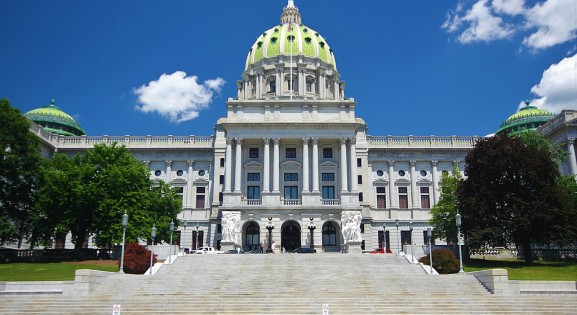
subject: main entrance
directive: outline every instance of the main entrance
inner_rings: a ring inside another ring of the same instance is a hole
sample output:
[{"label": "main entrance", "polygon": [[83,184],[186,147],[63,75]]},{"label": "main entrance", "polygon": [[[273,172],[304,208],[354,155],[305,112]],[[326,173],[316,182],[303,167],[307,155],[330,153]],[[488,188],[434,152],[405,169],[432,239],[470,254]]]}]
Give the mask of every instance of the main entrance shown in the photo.
[{"label": "main entrance", "polygon": [[284,248],[288,252],[289,252],[297,248],[301,247],[301,231],[300,227],[298,223],[294,221],[289,221],[284,223],[282,228],[281,239],[281,249]]}]

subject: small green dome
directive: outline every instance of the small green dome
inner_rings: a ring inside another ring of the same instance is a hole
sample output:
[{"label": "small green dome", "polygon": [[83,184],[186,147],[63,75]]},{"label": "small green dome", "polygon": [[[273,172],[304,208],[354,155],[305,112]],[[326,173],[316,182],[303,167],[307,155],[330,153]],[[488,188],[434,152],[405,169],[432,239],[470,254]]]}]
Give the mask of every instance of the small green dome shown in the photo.
[{"label": "small green dome", "polygon": [[24,114],[24,116],[41,126],[51,133],[67,136],[78,136],[85,135],[84,131],[76,121],[69,115],[56,106],[54,100],[51,100],[50,104],[44,107],[31,110]]},{"label": "small green dome", "polygon": [[526,101],[525,106],[505,120],[497,131],[496,134],[516,135],[527,130],[535,130],[555,116],[556,115],[547,111],[530,105],[530,102]]}]

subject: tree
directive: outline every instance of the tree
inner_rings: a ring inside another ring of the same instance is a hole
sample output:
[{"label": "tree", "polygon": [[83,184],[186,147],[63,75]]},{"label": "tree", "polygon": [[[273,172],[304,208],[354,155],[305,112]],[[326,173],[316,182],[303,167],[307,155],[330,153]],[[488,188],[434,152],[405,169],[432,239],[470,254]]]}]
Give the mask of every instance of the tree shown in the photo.
[{"label": "tree", "polygon": [[569,153],[563,149],[559,143],[555,143],[553,144],[540,133],[534,130],[527,130],[517,135],[523,142],[529,145],[539,149],[544,149],[549,153],[551,160],[557,164],[557,166],[566,161],[567,157]]},{"label": "tree", "polygon": [[30,211],[34,202],[34,195],[37,176],[36,172],[41,159],[37,138],[29,131],[30,123],[19,111],[11,106],[8,100],[2,99],[0,103],[0,244],[17,241],[21,244],[21,240],[29,235],[32,225],[29,219]]},{"label": "tree", "polygon": [[446,240],[449,243],[456,243],[457,239],[457,229],[455,219],[458,209],[457,190],[459,182],[463,180],[460,171],[456,165],[451,174],[446,173],[442,175],[440,183],[440,190],[441,194],[438,202],[432,207],[431,212],[432,218],[430,222],[434,227],[435,237]]},{"label": "tree", "polygon": [[83,248],[90,235],[98,247],[107,248],[122,241],[121,217],[124,213],[128,214],[129,220],[126,232],[126,242],[148,239],[153,225],[157,226],[157,241],[167,240],[169,236],[168,229],[171,220],[175,220],[182,207],[174,190],[164,183],[155,184],[150,180],[148,168],[134,157],[124,146],[110,145],[95,145],[94,149],[70,158],[61,154],[56,154],[54,158],[46,163],[44,169],[43,184],[39,192],[38,217],[44,217],[44,225],[50,227],[38,233],[44,240],[54,237],[54,233],[70,231],[76,249]]},{"label": "tree", "polygon": [[497,136],[478,141],[472,151],[467,155],[465,173],[467,177],[458,187],[458,197],[462,218],[462,231],[470,248],[480,248],[486,246],[499,246],[514,244],[523,251],[525,261],[529,263],[533,261],[531,244],[548,244],[559,240],[559,236],[552,227],[565,224],[557,183],[560,176],[555,163],[551,160],[549,151],[527,144],[517,137]]}]

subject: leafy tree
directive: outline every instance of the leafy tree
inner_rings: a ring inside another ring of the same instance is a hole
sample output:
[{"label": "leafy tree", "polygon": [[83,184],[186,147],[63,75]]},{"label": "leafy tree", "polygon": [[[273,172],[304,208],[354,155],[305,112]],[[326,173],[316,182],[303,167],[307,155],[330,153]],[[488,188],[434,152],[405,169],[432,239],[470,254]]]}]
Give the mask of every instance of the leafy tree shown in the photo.
[{"label": "leafy tree", "polygon": [[517,137],[497,136],[480,140],[466,158],[465,173],[468,177],[459,185],[458,194],[463,224],[462,231],[470,248],[480,248],[487,245],[492,246],[514,244],[523,251],[526,262],[531,263],[533,260],[531,244],[548,244],[559,241],[559,236],[552,227],[565,224],[557,183],[559,178],[559,173],[547,150],[527,144]]},{"label": "leafy tree", "polygon": [[536,148],[544,149],[549,153],[551,160],[559,166],[561,163],[565,162],[569,153],[563,149],[559,143],[555,143],[553,144],[540,133],[534,130],[528,130],[519,134],[518,137],[525,143]]},{"label": "leafy tree", "polygon": [[71,231],[76,250],[82,248],[90,236],[94,236],[94,242],[98,247],[107,248],[122,241],[122,233],[121,218],[124,213],[128,213],[129,219],[125,235],[128,242],[149,238],[152,226],[156,225],[158,231],[156,241],[169,240],[168,226],[171,220],[175,220],[182,207],[174,190],[164,183],[155,184],[150,180],[148,168],[139,161],[124,147],[114,144],[110,146],[98,145],[80,155],[76,155],[70,158],[58,153],[54,159],[47,162],[44,169],[43,184],[39,192],[40,200],[38,208],[48,229],[38,233],[45,240],[54,236],[54,231]]},{"label": "leafy tree", "polygon": [[0,103],[0,245],[9,242],[19,241],[19,246],[22,239],[28,236],[33,226],[29,219],[31,208],[34,202],[34,194],[37,176],[36,172],[41,159],[37,138],[29,131],[30,123],[19,111],[11,106],[8,100],[2,99]]},{"label": "leafy tree", "polygon": [[463,180],[460,170],[455,166],[451,174],[443,173],[440,183],[440,188],[441,194],[438,203],[434,205],[431,211],[432,218],[430,222],[435,227],[434,231],[435,237],[446,240],[449,243],[457,243],[457,229],[455,219],[458,209],[457,190],[459,182]]}]

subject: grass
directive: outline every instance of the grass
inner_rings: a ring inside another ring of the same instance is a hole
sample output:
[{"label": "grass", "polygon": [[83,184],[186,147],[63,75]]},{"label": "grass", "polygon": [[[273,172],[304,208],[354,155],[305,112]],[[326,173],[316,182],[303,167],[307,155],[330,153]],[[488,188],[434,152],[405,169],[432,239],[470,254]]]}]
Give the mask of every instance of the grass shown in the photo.
[{"label": "grass", "polygon": [[61,263],[16,263],[0,264],[0,281],[63,281],[74,280],[76,269],[89,269],[114,272],[118,272],[118,267],[111,263],[99,264],[87,262],[63,262]]},{"label": "grass", "polygon": [[492,260],[472,259],[464,263],[465,271],[468,272],[491,269],[508,269],[509,280],[537,280],[560,281],[577,281],[577,263],[565,262],[556,262],[536,261],[531,265],[526,265],[523,261],[515,260]]}]

